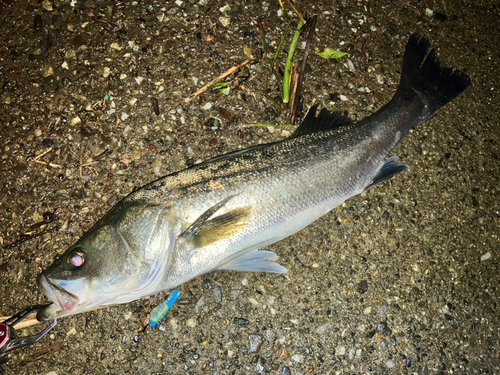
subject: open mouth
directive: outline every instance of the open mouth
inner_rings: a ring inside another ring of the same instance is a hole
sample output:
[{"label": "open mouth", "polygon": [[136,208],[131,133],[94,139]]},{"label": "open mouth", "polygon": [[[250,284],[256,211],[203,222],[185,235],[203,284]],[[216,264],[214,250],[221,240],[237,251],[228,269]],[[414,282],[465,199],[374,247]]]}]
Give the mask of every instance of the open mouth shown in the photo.
[{"label": "open mouth", "polygon": [[52,304],[38,312],[37,317],[38,320],[48,320],[70,314],[73,309],[78,305],[79,298],[68,291],[42,274],[37,279],[39,286],[48,299],[52,301]]}]

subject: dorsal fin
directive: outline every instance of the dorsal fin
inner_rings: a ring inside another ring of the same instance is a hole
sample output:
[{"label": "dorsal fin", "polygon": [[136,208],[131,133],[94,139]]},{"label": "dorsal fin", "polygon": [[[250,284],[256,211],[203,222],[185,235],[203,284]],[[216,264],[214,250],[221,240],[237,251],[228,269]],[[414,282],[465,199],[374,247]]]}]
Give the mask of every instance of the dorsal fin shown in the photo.
[{"label": "dorsal fin", "polygon": [[318,131],[331,130],[342,126],[352,124],[346,112],[330,112],[325,109],[321,110],[317,117],[316,114],[318,104],[311,107],[303,121],[291,136],[291,138],[313,133]]}]

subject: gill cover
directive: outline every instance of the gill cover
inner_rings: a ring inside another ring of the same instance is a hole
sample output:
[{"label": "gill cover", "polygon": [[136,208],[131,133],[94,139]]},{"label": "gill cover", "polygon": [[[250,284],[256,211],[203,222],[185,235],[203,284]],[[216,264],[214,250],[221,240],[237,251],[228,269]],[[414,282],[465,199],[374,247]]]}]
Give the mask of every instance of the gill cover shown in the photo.
[{"label": "gill cover", "polygon": [[165,269],[170,261],[175,240],[171,205],[150,203],[142,201],[130,202],[123,201],[107,214],[76,243],[51,265],[37,280],[45,295],[54,303],[39,312],[38,317],[41,321],[83,312],[104,306],[128,302],[156,293]]}]

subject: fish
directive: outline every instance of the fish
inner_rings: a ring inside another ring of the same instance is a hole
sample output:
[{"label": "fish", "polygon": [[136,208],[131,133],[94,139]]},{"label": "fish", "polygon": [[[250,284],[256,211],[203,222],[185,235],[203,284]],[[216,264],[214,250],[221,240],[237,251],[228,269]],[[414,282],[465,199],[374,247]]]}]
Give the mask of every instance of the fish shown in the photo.
[{"label": "fish", "polygon": [[395,156],[389,157],[390,153],[411,129],[463,92],[470,84],[470,77],[457,69],[442,67],[428,40],[414,33],[409,37],[403,58],[400,83],[392,99],[377,111],[359,122],[353,123],[345,112],[330,112],[313,105],[298,128],[287,139],[222,155],[158,179],[126,196],[37,278],[38,285],[52,304],[37,313],[38,320],[49,320],[135,300],[173,289],[199,276],[215,270],[284,273],[288,270],[273,259],[278,258],[274,252],[262,249],[301,230],[348,199],[384,182],[409,168]]}]

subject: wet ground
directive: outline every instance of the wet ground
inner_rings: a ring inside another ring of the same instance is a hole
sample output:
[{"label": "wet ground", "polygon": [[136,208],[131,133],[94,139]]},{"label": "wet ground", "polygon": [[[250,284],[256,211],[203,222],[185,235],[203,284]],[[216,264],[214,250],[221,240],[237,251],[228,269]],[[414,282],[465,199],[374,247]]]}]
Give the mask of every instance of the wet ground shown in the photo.
[{"label": "wet ground", "polygon": [[[500,374],[499,325],[499,114],[499,7],[495,1],[302,1],[298,7],[318,16],[313,49],[332,48],[350,52],[349,60],[325,60],[312,53],[304,89],[304,108],[315,100],[331,109],[348,111],[355,120],[368,115],[388,101],[398,85],[403,48],[410,33],[418,31],[430,39],[443,63],[463,70],[473,79],[471,88],[413,131],[394,151],[411,170],[351,200],[297,234],[270,247],[280,255],[280,263],[290,270],[286,275],[228,272],[211,273],[182,286],[183,297],[156,329],[141,330],[140,323],[167,295],[62,319],[52,333],[35,346],[14,352],[2,367],[6,374],[297,374],[411,374]],[[239,126],[259,122],[289,124],[264,95],[263,65],[258,61],[239,73],[242,84],[225,95],[211,90],[187,105],[184,98],[229,68],[258,53],[263,43],[253,20],[261,20],[273,54],[286,25],[277,2],[219,1],[134,2],[37,0],[1,3],[0,53],[0,159],[0,269],[2,280],[1,312],[9,315],[35,303],[47,302],[35,284],[36,276],[122,197],[147,182],[222,153],[284,138],[290,130]],[[36,351],[50,346],[53,352],[29,363]]]}]

